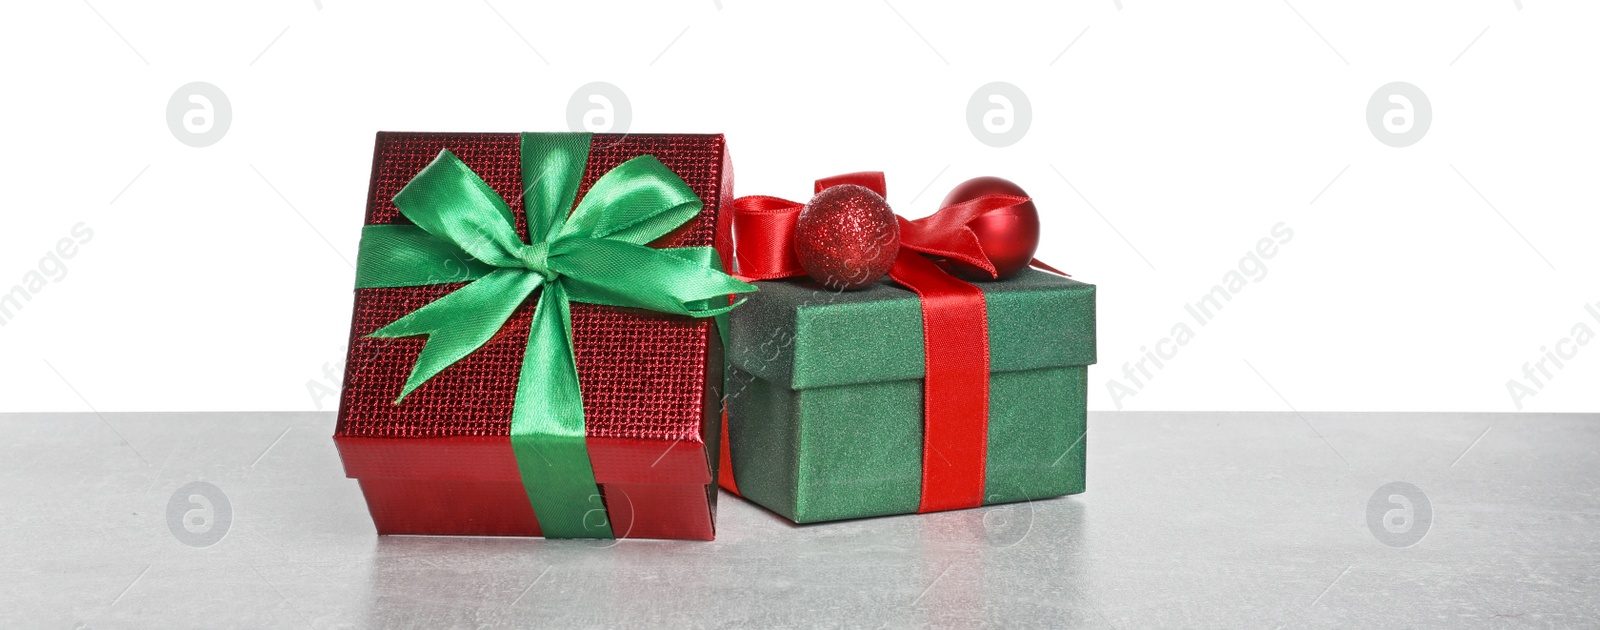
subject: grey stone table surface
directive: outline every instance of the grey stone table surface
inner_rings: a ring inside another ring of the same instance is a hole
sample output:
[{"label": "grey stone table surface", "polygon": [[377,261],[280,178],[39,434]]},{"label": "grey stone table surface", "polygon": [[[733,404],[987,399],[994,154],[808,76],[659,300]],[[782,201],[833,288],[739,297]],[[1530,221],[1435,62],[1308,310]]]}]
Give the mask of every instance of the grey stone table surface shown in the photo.
[{"label": "grey stone table surface", "polygon": [[[956,626],[1219,627],[1600,626],[1600,415],[1189,413],[1091,413],[1086,495],[965,511],[798,526],[725,493],[720,496],[717,541],[555,541],[507,538],[378,537],[356,483],[345,478],[331,440],[333,416],[325,413],[0,414],[0,627],[473,627],[489,625],[664,627],[861,627]],[[215,504],[204,526],[169,526],[169,502],[193,481],[211,484],[226,499],[228,519]]]}]

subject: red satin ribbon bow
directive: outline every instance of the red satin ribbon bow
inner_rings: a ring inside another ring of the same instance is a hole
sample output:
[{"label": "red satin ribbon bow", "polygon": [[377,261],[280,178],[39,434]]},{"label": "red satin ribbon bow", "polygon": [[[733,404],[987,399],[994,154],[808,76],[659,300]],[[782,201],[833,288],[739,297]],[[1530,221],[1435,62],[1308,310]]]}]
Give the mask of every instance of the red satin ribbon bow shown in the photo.
[{"label": "red satin ribbon bow", "polygon": [[[994,268],[968,223],[983,213],[1027,202],[1027,197],[993,194],[945,207],[927,217],[912,221],[898,216],[901,247],[889,272],[890,279],[918,294],[922,310],[925,356],[923,465],[920,513],[974,507],[983,504],[987,434],[989,355],[985,299],[980,289],[951,275],[924,254],[965,262],[994,274]],[[793,248],[795,224],[803,204],[768,196],[751,196],[734,200],[732,226],[737,264],[736,276],[748,280],[763,280],[806,275]],[[885,180],[882,172],[861,172],[816,180],[815,193],[840,184],[857,184],[885,196]],[[724,417],[722,456],[723,486],[737,493],[728,452],[726,421]]]}]

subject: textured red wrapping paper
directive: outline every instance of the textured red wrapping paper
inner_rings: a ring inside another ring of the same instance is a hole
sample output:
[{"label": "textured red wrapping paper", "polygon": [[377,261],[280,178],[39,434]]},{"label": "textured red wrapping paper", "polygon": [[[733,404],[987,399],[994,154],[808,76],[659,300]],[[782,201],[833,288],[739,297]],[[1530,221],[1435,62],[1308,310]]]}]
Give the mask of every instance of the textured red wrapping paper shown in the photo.
[{"label": "textured red wrapping paper", "polygon": [[[462,284],[357,290],[343,392],[334,439],[349,477],[358,479],[380,534],[540,535],[537,517],[530,507],[508,439],[513,399],[535,299],[529,299],[485,346],[443,371],[396,406],[395,401],[425,338],[366,339],[367,334],[461,286]],[[586,417],[587,449],[617,537],[712,539],[722,372],[722,350],[711,321],[574,302],[571,306],[574,347]],[[408,223],[392,203],[393,196],[444,148],[456,154],[511,205],[520,235],[526,240],[518,134],[380,133],[377,140],[366,214],[366,224]],[[702,214],[653,244],[658,247],[716,246],[719,210],[732,201],[732,172],[722,135],[596,135],[578,198],[605,172],[638,155],[653,155],[680,176],[704,202]]]}]

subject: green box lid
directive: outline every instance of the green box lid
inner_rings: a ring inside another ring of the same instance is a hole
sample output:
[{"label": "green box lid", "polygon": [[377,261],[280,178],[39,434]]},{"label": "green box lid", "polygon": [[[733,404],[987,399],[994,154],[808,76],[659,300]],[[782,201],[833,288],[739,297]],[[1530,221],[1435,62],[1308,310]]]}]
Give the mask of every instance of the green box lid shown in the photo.
[{"label": "green box lid", "polygon": [[[836,292],[810,282],[776,281],[756,283],[761,289],[731,313],[729,361],[746,373],[795,390],[862,383],[921,379],[924,375],[921,307],[916,294],[886,281],[860,291]],[[975,283],[985,294],[989,333],[991,373],[1095,363],[1095,286],[1032,269],[1027,269],[1005,281]]]}]

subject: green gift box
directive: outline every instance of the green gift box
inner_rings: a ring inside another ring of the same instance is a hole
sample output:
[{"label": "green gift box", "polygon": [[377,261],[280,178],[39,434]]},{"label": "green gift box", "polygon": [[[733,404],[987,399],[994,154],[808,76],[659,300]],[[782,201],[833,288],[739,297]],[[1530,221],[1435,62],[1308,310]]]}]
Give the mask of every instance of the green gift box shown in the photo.
[{"label": "green gift box", "polygon": [[[756,282],[760,290],[730,316],[727,440],[731,471],[739,494],[796,522],[803,523],[917,512],[922,488],[925,365],[922,311],[917,294],[885,281],[860,291],[835,292],[808,282]],[[986,303],[990,366],[983,504],[995,504],[1069,495],[1085,491],[1086,367],[1095,362],[1095,286],[1029,268],[1008,280],[977,283]]]}]

